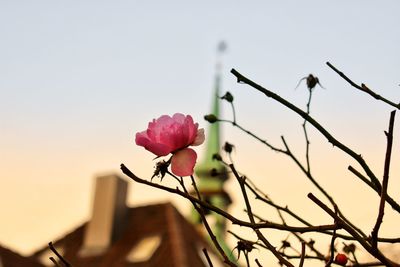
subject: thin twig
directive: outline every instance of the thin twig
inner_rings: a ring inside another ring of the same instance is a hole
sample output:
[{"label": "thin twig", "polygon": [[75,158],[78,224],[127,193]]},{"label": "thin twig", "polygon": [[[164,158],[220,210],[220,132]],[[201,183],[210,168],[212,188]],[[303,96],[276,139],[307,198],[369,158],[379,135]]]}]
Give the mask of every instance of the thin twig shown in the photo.
[{"label": "thin twig", "polygon": [[233,124],[236,125],[236,113],[235,108],[233,102],[230,102],[232,110],[233,120]]},{"label": "thin twig", "polygon": [[316,180],[311,173],[311,172],[307,171],[297,158],[294,156],[286,142],[285,138],[282,136],[281,138],[288,153],[289,157],[293,158],[292,159],[298,166],[303,172],[306,176],[313,184],[329,201],[333,207],[338,210],[338,212],[342,219],[346,221],[347,224],[351,225],[353,229],[354,229],[361,235],[365,238],[367,238],[367,235],[358,227],[351,222],[341,211],[333,198]]},{"label": "thin twig", "polygon": [[348,170],[354,174],[354,175],[360,179],[365,183],[369,185],[371,188],[375,188],[375,185],[371,182],[363,175],[353,167],[350,165],[349,167],[348,165]]},{"label": "thin twig", "polygon": [[[310,164],[309,152],[310,148],[310,141],[308,137],[308,133],[306,127],[307,120],[305,119],[302,125],[306,143],[306,156],[307,172],[311,173]],[[308,101],[306,106],[307,108],[307,114],[310,114],[310,108],[312,96],[313,89],[312,91],[310,88],[309,92],[309,96]]]},{"label": "thin twig", "polygon": [[391,156],[393,140],[393,133],[394,123],[396,111],[392,111],[390,115],[389,128],[388,132],[385,132],[387,139],[387,146],[385,158],[384,168],[384,172],[382,184],[381,198],[379,208],[378,216],[374,227],[371,234],[371,241],[372,245],[376,250],[378,242],[378,233],[383,220],[385,204],[385,200],[387,193],[387,189],[388,185],[389,175]]},{"label": "thin twig", "polygon": [[311,250],[312,251],[314,252],[319,259],[324,260],[325,260],[325,258],[324,254],[323,254],[314,247],[314,245],[309,242],[307,242],[297,233],[293,233],[293,234],[301,243],[305,243]]},{"label": "thin twig", "polygon": [[[271,145],[267,141],[262,139],[248,130],[237,124],[236,122],[227,120],[217,120],[220,122],[224,122],[231,123],[233,126],[238,128],[264,144],[272,150],[277,152],[282,153],[290,157],[302,171],[306,176],[326,197],[330,201],[333,206],[338,206],[334,200],[322,186],[315,180],[310,171],[309,154],[309,142],[306,129],[305,130],[306,119],[303,125],[304,127],[304,131],[306,138],[307,146],[306,150],[307,170],[291,151],[286,142],[283,136],[281,136],[284,145],[286,150],[283,150]],[[368,236],[359,228],[355,225],[343,215],[339,209],[339,213],[343,219],[361,234],[365,239]],[[304,223],[304,220],[289,211],[288,212],[293,216]],[[310,97],[307,106],[307,115],[309,112],[309,107],[311,99],[311,92]],[[346,237],[341,235],[341,237],[351,241],[351,237]],[[373,184],[368,181],[369,183]],[[252,189],[249,190],[253,191]]]},{"label": "thin twig", "polygon": [[[230,260],[223,249],[222,248],[212,230],[206,218],[204,209],[200,204],[199,206],[193,201],[191,201],[191,202],[193,206],[199,214],[202,222],[205,228],[215,247],[220,254],[224,259],[225,263],[232,267],[237,267],[237,265]],[[201,197],[194,179],[192,175],[191,174],[192,184],[195,190],[199,200],[201,201]],[[181,184],[181,185],[184,190],[186,194],[189,194],[184,184],[183,178],[182,177]]]},{"label": "thin twig", "polygon": [[202,251],[206,258],[208,263],[209,267],[213,267],[212,261],[211,260],[205,247],[204,249],[203,247]]},{"label": "thin twig", "polygon": [[[254,134],[250,131],[237,124],[235,121],[223,120],[217,120],[220,122],[224,122],[231,123],[233,126],[238,128],[264,144],[272,150],[277,152],[282,153],[290,157],[298,166],[303,172],[310,181],[324,194],[333,206],[338,206],[333,199],[323,187],[316,181],[312,175],[310,170],[309,151],[309,142],[306,128],[305,127],[307,120],[304,121],[303,127],[307,145],[306,148],[306,152],[307,170],[300,162],[291,151],[288,146],[283,136],[281,136],[283,142],[286,150],[283,150],[271,145],[267,141],[262,139]],[[367,234],[363,233],[361,229],[357,227],[352,223],[344,216],[340,210],[339,212],[342,218],[355,229],[365,238],[367,238]],[[309,100],[307,104],[307,114],[309,114],[310,104],[312,94],[310,90],[310,95]]]},{"label": "thin twig", "polygon": [[201,195],[198,189],[194,178],[192,174],[190,177],[191,177],[192,185],[194,188],[196,193],[199,200],[203,200],[202,199]]},{"label": "thin twig", "polygon": [[[234,69],[232,69],[231,72],[237,79],[238,82],[247,84],[250,86],[263,93],[268,97],[270,97],[298,114],[305,119],[319,131],[332,144],[337,147],[357,161],[364,170],[368,176],[371,180],[371,182],[375,184],[376,188],[372,188],[380,195],[381,191],[381,185],[378,179],[364,160],[361,155],[358,154],[340,142],[329,133],[326,129],[310,116],[305,112],[291,103],[272,92],[268,90],[249,79],[244,76]],[[385,200],[397,211],[400,212],[400,205],[393,199],[388,195]]]},{"label": "thin twig", "polygon": [[[288,208],[288,206],[283,207],[276,204],[263,192],[247,177],[246,178],[245,183],[247,188],[255,195],[255,198],[277,209],[279,216],[282,217],[282,215],[279,211],[283,211],[307,226],[313,226],[312,224],[305,220],[295,213]],[[354,238],[350,236],[348,236],[341,234],[337,234],[337,236],[343,239],[348,240],[354,240]],[[321,233],[325,234],[332,235],[332,232],[330,232],[322,231]],[[395,239],[391,241],[390,239],[391,243],[395,243],[399,240]],[[264,218],[258,217],[262,221],[266,221]],[[339,210],[339,215],[340,213],[343,218],[344,216],[340,212]],[[366,237],[365,233],[364,236]],[[285,222],[284,225],[286,225]]]},{"label": "thin twig", "polygon": [[197,198],[193,196],[188,193],[182,191],[177,188],[172,188],[168,187],[145,180],[138,177],[134,174],[123,164],[121,164],[121,168],[122,172],[130,178],[139,183],[143,184],[181,196],[200,205],[205,209],[213,211],[229,220],[234,224],[247,227],[253,229],[274,229],[286,231],[303,233],[308,232],[318,232],[328,230],[334,230],[336,226],[334,225],[322,225],[316,226],[302,227],[288,226],[270,222],[252,223],[241,220],[238,219],[227,212],[219,208]]},{"label": "thin twig", "polygon": [[[333,263],[334,259],[335,247],[336,231],[335,229],[331,238],[330,249],[330,256],[328,261],[325,266],[328,267]],[[338,215],[337,207],[335,207],[335,216],[336,214],[335,223],[337,223],[336,220],[336,219]]]},{"label": "thin twig", "polygon": [[374,98],[378,100],[380,100],[398,109],[400,109],[400,102],[399,104],[395,104],[395,103],[381,96],[373,91],[369,88],[363,83],[362,82],[361,86],[358,85],[349,78],[342,72],[340,71],[329,62],[326,62],[326,64],[340,76],[349,83],[349,84],[363,92],[364,92],[370,95]]},{"label": "thin twig", "polygon": [[290,158],[294,161],[303,172],[306,176],[318,189],[322,193],[323,193],[326,198],[330,201],[332,205],[335,205],[335,201],[333,199],[329,194],[314,178],[310,172],[306,170],[306,169],[294,155],[291,151],[284,137],[282,135],[281,137],[282,141]]},{"label": "thin twig", "polygon": [[69,262],[65,260],[61,254],[57,251],[55,247],[54,247],[52,242],[49,242],[48,245],[50,249],[58,258],[65,266],[65,267],[69,267],[72,265]]},{"label": "thin twig", "polygon": [[[247,211],[248,216],[251,223],[255,224],[254,216],[253,216],[252,212],[252,208],[249,201],[246,190],[244,181],[244,177],[241,177],[237,172],[233,164],[229,165],[238,182],[240,186],[241,190],[245,203]],[[283,257],[282,256],[275,248],[264,236],[260,231],[259,229],[254,230],[257,235],[257,236],[267,247],[279,261],[280,263],[285,265],[289,267],[295,267],[290,262]]]},{"label": "thin twig", "polygon": [[255,261],[258,267],[263,267],[257,258],[256,260],[255,258]]},{"label": "thin twig", "polygon": [[[283,211],[291,216],[300,222],[308,226],[312,226],[312,224],[308,222],[292,211],[286,205],[285,207],[278,205],[275,203],[264,193],[247,177],[245,181],[245,184],[248,189],[255,195],[255,199],[259,200],[273,207],[279,211]],[[265,219],[261,218],[261,220],[265,221]]]},{"label": "thin twig", "polygon": [[244,254],[246,261],[247,267],[250,267],[249,256],[248,258],[248,253],[244,253]]},{"label": "thin twig", "polygon": [[311,200],[321,208],[328,214],[333,218],[335,219],[336,223],[340,224],[343,228],[345,230],[357,240],[370,254],[374,256],[384,264],[387,266],[394,267],[400,267],[400,264],[395,263],[385,257],[379,250],[374,248],[360,235],[350,226],[344,221],[333,211],[329,208],[321,201],[311,193],[309,193],[308,196]]},{"label": "thin twig", "polygon": [[61,266],[60,266],[58,262],[56,262],[58,261],[53,258],[55,257],[49,257],[49,258],[53,263],[56,267],[63,267]]},{"label": "thin twig", "polygon": [[299,267],[302,267],[303,266],[306,253],[306,244],[305,242],[301,242],[301,248],[302,246],[301,252],[301,256],[300,260]]},{"label": "thin twig", "polygon": [[278,152],[285,153],[285,151],[270,144],[265,140],[256,135],[250,131],[241,126],[242,125],[237,124],[237,122],[229,120],[218,119],[218,122],[230,123],[231,124],[252,137],[259,141],[268,147],[272,150]]},{"label": "thin twig", "polygon": [[[242,127],[236,123],[232,121],[226,120],[217,120],[220,122],[225,122],[230,123],[234,126],[258,140],[264,144],[272,150],[277,152],[282,153],[290,157],[303,172],[306,176],[327,198],[333,206],[338,206],[333,199],[323,187],[315,180],[310,171],[309,157],[308,154],[309,149],[307,144],[307,150],[306,155],[308,168],[306,169],[294,155],[291,151],[286,142],[283,136],[281,136],[283,142],[286,150],[279,149],[273,146],[266,141],[257,136],[250,131]],[[363,233],[361,229],[357,227],[352,223],[344,216],[339,209],[339,213],[343,219],[361,234],[365,238],[367,238],[367,234]],[[307,223],[301,218],[286,208],[280,208],[287,212],[294,217],[307,225],[311,226],[311,224]],[[261,197],[259,199],[269,204],[278,208],[278,206]],[[341,237],[350,240],[353,238],[340,235]],[[307,142],[308,145],[309,143],[307,135],[307,132],[304,128]],[[251,188],[249,187],[252,192],[255,193]]]}]

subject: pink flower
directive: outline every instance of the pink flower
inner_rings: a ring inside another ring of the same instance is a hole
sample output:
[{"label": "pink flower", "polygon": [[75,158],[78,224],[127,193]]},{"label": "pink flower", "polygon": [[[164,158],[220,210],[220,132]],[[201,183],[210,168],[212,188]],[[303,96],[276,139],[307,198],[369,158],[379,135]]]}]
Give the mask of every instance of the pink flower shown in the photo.
[{"label": "pink flower", "polygon": [[164,115],[157,119],[153,119],[153,121],[148,124],[148,129],[145,131],[137,133],[135,140],[137,145],[142,146],[147,150],[158,156],[165,156],[171,153],[173,154],[171,161],[171,172],[178,176],[187,176],[192,175],[197,156],[196,152],[187,146],[196,146],[202,144],[204,141],[204,129],[198,129],[198,123],[194,123],[192,117],[189,115],[186,116],[177,112],[171,117],[167,115]]}]

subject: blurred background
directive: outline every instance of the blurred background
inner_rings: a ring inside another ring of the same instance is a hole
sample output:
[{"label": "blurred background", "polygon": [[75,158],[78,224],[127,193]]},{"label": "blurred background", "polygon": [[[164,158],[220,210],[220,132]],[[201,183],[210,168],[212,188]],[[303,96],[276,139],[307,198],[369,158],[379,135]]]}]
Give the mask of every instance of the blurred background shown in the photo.
[{"label": "blurred background", "polygon": [[[280,136],[284,135],[293,152],[304,162],[305,144],[300,117],[246,85],[238,84],[229,70],[233,68],[305,110],[308,94],[304,81],[295,91],[298,81],[312,72],[327,90],[316,87],[310,113],[338,139],[364,157],[378,177],[382,177],[386,140],[384,135],[392,108],[353,88],[324,64],[329,61],[359,84],[363,82],[378,93],[397,103],[400,98],[400,57],[398,48],[400,41],[400,3],[396,1],[279,1],[252,1],[248,3],[227,1],[69,1],[3,1],[0,5],[0,243],[25,255],[88,220],[90,216],[94,176],[110,173],[120,173],[119,166],[122,162],[142,178],[150,178],[154,170],[153,155],[134,143],[134,133],[144,130],[151,119],[177,112],[191,114],[201,127],[208,128],[202,116],[210,112],[215,72],[217,44],[223,39],[228,47],[222,57],[222,92],[229,91],[234,95],[238,123],[277,146],[282,147]],[[331,223],[331,219],[306,198],[308,192],[319,193],[286,156],[275,153],[230,125],[222,125],[222,140],[235,144],[233,159],[239,170],[250,178],[274,200],[299,212],[316,224]],[[311,141],[311,166],[314,176],[335,198],[344,212],[367,232],[373,227],[380,199],[346,169],[350,164],[361,171],[357,164],[326,141],[315,129],[308,127]],[[171,201],[185,214],[189,214],[190,206],[177,197],[131,182],[129,192],[129,205],[135,205]],[[399,127],[396,123],[389,193],[397,199],[400,194]],[[386,237],[399,237],[398,219],[388,206],[381,232]],[[237,185],[232,178],[226,186],[234,201],[231,211],[239,217],[246,218]],[[259,215],[278,222],[275,211],[253,202]],[[227,103],[221,103],[223,118],[232,119],[230,107]],[[277,247],[283,236],[272,237]],[[201,159],[203,146],[197,148]],[[165,185],[174,185],[166,179]]]}]

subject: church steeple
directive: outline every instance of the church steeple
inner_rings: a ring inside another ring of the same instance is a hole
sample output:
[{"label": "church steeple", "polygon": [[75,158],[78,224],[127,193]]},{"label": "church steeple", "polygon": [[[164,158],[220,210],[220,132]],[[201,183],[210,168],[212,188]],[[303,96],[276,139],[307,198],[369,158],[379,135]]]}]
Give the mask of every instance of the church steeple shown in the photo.
[{"label": "church steeple", "polygon": [[[210,178],[213,180],[221,180],[223,181],[227,179],[226,170],[225,166],[218,161],[212,159],[214,154],[219,154],[221,146],[220,141],[220,123],[213,123],[209,125],[208,131],[206,137],[206,149],[205,154],[200,164],[197,165],[196,169],[196,173],[198,177],[202,180],[206,180],[206,178]],[[220,42],[218,46],[217,55],[217,60],[215,77],[214,84],[214,91],[212,97],[212,114],[216,116],[217,118],[220,117],[220,100],[219,100],[221,84],[221,73],[222,69],[221,58],[222,54],[226,48],[225,42]],[[217,176],[215,170],[219,171]],[[222,184],[218,186],[222,186]]]},{"label": "church steeple", "polygon": [[[226,210],[231,203],[231,200],[228,194],[223,188],[225,182],[228,178],[227,168],[220,162],[216,160],[213,160],[213,156],[220,153],[221,148],[220,137],[220,123],[213,123],[209,125],[206,135],[206,149],[202,161],[196,165],[195,172],[198,183],[198,188],[203,199],[213,205],[221,209]],[[225,242],[226,224],[226,219],[223,217],[211,211],[207,216],[207,218],[213,230],[214,234],[227,255],[234,261],[236,261],[232,254],[231,248],[229,248]],[[219,100],[221,84],[221,57],[226,48],[226,44],[224,42],[220,42],[218,46],[217,55],[217,61],[215,77],[214,91],[212,97],[212,114],[216,116],[217,118],[220,117],[220,111]],[[192,214],[192,218],[193,222],[200,225],[201,223],[200,217],[196,210],[193,209]]]}]

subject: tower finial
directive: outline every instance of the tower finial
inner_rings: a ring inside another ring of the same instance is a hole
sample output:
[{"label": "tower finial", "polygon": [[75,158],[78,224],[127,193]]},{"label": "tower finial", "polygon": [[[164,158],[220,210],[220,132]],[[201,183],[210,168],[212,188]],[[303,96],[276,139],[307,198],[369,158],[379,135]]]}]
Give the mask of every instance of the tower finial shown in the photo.
[{"label": "tower finial", "polygon": [[218,45],[217,49],[218,53],[222,53],[227,49],[227,45],[225,41],[223,40],[221,40],[218,44]]},{"label": "tower finial", "polygon": [[216,71],[216,75],[219,76],[222,68],[222,59],[221,59],[223,54],[227,49],[227,45],[225,41],[222,40],[218,43],[217,48],[217,54]]}]

